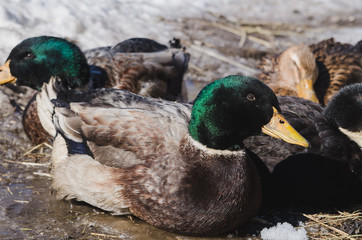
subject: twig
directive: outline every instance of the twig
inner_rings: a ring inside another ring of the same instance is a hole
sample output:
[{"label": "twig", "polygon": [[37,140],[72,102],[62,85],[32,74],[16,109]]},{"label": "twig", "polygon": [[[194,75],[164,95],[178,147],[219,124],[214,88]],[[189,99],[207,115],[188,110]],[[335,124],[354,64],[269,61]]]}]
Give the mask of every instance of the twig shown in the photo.
[{"label": "twig", "polygon": [[248,35],[248,39],[255,42],[263,45],[270,48],[271,46],[272,48],[272,44],[269,42],[264,40],[251,35]]},{"label": "twig", "polygon": [[52,175],[47,173],[37,172],[33,172],[34,175],[42,176],[50,178],[52,178]]},{"label": "twig", "polygon": [[191,48],[195,50],[205,54],[213,57],[230,64],[240,68],[244,70],[244,71],[248,71],[254,74],[257,72],[256,70],[250,67],[244,65],[240,63],[230,59],[224,56],[206,49],[198,46],[196,45],[190,45]]},{"label": "twig", "polygon": [[90,235],[95,236],[101,237],[112,238],[121,238],[121,237],[114,235],[103,234],[97,233],[90,233]]},{"label": "twig", "polygon": [[246,35],[246,31],[243,29],[239,30],[222,24],[218,23],[211,23],[212,26],[217,27],[221,29],[229,32],[239,36],[242,37]]},{"label": "twig", "polygon": [[40,167],[47,167],[51,164],[49,163],[40,163],[24,162],[19,162],[5,159],[2,161],[10,163],[25,165],[27,166]]},{"label": "twig", "polygon": [[24,231],[32,231],[34,229],[26,228],[22,228],[19,230]]},{"label": "twig", "polygon": [[29,201],[23,200],[14,200],[14,202],[21,203],[27,203],[25,204],[29,203]]},{"label": "twig", "polygon": [[247,38],[247,34],[246,31],[241,32],[243,33],[241,37],[240,35],[240,40],[238,45],[240,49],[241,48],[243,47],[245,43]]},{"label": "twig", "polygon": [[240,49],[244,44],[247,38],[250,40],[265,46],[268,47],[272,47],[272,44],[269,42],[265,40],[255,37],[256,36],[247,35],[247,33],[243,28],[240,30],[234,28],[218,23],[212,23],[211,25],[219,28],[234,34],[240,36],[241,38],[239,44]]},{"label": "twig", "polygon": [[7,187],[7,191],[12,195],[13,195],[13,192],[9,189],[11,188]]},{"label": "twig", "polygon": [[[249,26],[245,25],[243,26],[247,33],[257,33],[270,36],[277,36],[275,35],[282,36],[302,36],[304,35],[298,32],[287,30],[274,30],[263,28],[260,26]],[[270,26],[272,26],[271,24]]]},{"label": "twig", "polygon": [[200,73],[200,74],[205,75],[205,73],[203,69],[191,63],[187,64],[189,65],[189,67],[195,70]]},{"label": "twig", "polygon": [[48,148],[52,149],[52,146],[47,143],[48,142],[44,142],[42,143],[37,145],[33,147],[24,153],[23,156],[25,156],[39,148],[43,147],[44,146],[48,147]]},{"label": "twig", "polygon": [[85,233],[87,225],[84,225],[82,232],[83,236]]}]

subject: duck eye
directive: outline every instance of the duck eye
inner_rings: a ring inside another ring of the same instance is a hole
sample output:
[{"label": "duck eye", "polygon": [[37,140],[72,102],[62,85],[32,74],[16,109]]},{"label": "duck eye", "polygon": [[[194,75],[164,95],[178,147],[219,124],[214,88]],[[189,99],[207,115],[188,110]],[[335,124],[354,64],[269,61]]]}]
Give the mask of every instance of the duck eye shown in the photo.
[{"label": "duck eye", "polygon": [[247,100],[251,101],[255,101],[256,98],[255,98],[254,94],[250,93],[246,96]]},{"label": "duck eye", "polygon": [[34,54],[32,53],[27,53],[24,58],[24,59],[28,60],[29,59],[33,59],[34,58]]},{"label": "duck eye", "polygon": [[285,122],[286,121],[280,120],[279,119],[280,124],[284,124]]}]

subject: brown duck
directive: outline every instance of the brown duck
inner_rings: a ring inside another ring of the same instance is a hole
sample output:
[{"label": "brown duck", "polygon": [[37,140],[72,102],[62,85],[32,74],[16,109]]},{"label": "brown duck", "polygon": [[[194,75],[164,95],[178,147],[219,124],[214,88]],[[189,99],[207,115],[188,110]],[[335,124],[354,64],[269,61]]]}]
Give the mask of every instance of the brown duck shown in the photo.
[{"label": "brown duck", "polygon": [[331,38],[309,46],[303,44],[293,46],[281,53],[273,56],[269,55],[263,58],[259,66],[261,72],[258,77],[266,83],[279,95],[299,96],[321,104],[326,105],[335,94],[344,86],[354,83],[362,82],[362,40],[355,45],[345,44],[335,41]]}]

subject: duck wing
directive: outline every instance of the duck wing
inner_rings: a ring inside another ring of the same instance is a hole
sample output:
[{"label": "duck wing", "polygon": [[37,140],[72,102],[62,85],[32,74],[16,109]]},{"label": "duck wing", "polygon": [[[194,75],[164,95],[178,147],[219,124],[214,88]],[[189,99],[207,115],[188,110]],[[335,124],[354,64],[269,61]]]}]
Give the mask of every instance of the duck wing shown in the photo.
[{"label": "duck wing", "polygon": [[[170,153],[177,151],[182,137],[187,133],[187,125],[189,121],[191,112],[191,106],[189,105],[165,101],[143,97],[122,90],[100,89],[88,93],[74,92],[65,92],[58,97],[55,117],[57,128],[66,138],[76,142],[86,142],[94,156],[97,160],[106,165],[120,167],[128,166],[145,161],[146,159],[164,156]],[[122,158],[124,162],[119,162]]]},{"label": "duck wing", "polygon": [[112,47],[99,48],[86,51],[85,55],[90,66],[98,71],[102,72],[101,75],[106,75],[108,79],[105,83],[104,87],[109,87],[127,90],[139,94],[152,97],[161,97],[171,100],[175,100],[179,98],[181,93],[183,75],[187,70],[190,55],[184,50],[186,49],[173,44],[179,48],[169,48],[154,41],[149,39],[136,38],[127,40]]},{"label": "duck wing", "polygon": [[[113,52],[126,52],[130,53],[135,52],[156,52],[166,50],[168,47],[165,45],[159,43],[151,39],[145,38],[131,38],[117,44],[111,48]],[[181,48],[181,47],[182,46],[178,47]]]},{"label": "duck wing", "polygon": [[268,54],[263,57],[258,65],[258,69],[261,71],[257,77],[265,83],[269,85],[269,84],[273,84],[276,80],[276,76],[278,76],[278,67],[279,58],[280,54],[270,54],[272,53]]},{"label": "duck wing", "polygon": [[357,43],[356,45],[345,43],[336,42],[333,38],[331,38],[309,46],[312,50],[318,66],[319,72],[318,77],[314,86],[317,96],[322,104],[326,105],[341,88],[347,85],[355,83],[362,82],[362,52],[360,47],[361,43]]},{"label": "duck wing", "polygon": [[[161,178],[160,172],[172,171],[179,166],[174,162],[181,161],[180,142],[188,130],[187,126],[190,118],[191,106],[183,104],[142,97],[123,90],[111,89],[98,89],[87,93],[74,91],[60,92],[57,99],[52,101],[55,105],[54,123],[58,132],[54,142],[54,150],[52,154],[53,188],[57,190],[57,197],[70,199],[75,198],[116,214],[130,214],[130,207],[139,199],[148,199],[163,186],[160,182],[169,181],[170,177]],[[181,174],[174,174],[171,178],[181,179]]]}]

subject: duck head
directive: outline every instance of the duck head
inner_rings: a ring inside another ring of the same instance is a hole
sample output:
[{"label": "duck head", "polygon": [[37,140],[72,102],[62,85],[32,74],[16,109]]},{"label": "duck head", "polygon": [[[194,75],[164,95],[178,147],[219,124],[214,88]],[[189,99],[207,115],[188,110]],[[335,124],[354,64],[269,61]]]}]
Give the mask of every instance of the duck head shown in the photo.
[{"label": "duck head", "polygon": [[59,77],[66,88],[71,88],[73,89],[81,87],[89,80],[89,69],[86,58],[80,49],[74,44],[62,38],[59,38],[47,36],[39,36],[26,39],[13,48],[4,65],[0,67],[0,84],[11,83],[24,86],[28,86],[39,91],[43,84],[44,83],[48,83],[51,77]]},{"label": "duck head", "polygon": [[347,86],[341,89],[332,99],[328,104],[324,110],[324,114],[330,123],[334,124],[339,130],[352,140],[358,144],[361,149],[362,147],[362,83],[355,83]]},{"label": "duck head", "polygon": [[318,69],[312,50],[307,46],[303,44],[299,45],[296,45],[289,48],[282,53],[279,58],[279,80],[289,88],[296,90],[299,97],[311,100],[318,103],[319,102],[317,97],[313,86],[318,76]]},{"label": "duck head", "polygon": [[240,150],[243,146],[243,140],[249,136],[259,134],[261,131],[273,137],[280,138],[290,143],[298,144],[308,148],[309,144],[297,131],[293,129],[280,113],[280,109],[278,101],[273,91],[260,80],[248,77],[234,75],[218,80],[206,86],[198,95],[194,102],[189,127],[189,134],[196,140],[210,148],[217,149]]}]

